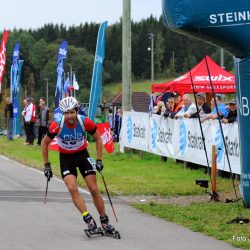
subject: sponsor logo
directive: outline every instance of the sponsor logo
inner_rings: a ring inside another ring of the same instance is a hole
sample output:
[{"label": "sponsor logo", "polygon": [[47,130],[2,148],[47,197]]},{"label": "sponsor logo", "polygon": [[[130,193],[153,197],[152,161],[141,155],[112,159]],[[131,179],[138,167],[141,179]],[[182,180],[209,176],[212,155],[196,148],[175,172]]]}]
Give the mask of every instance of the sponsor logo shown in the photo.
[{"label": "sponsor logo", "polygon": [[103,57],[102,57],[98,55],[95,56],[95,61],[101,63],[102,65],[103,61]]},{"label": "sponsor logo", "polygon": [[59,50],[59,54],[66,57],[67,55],[67,50],[63,48],[60,48]]},{"label": "sponsor logo", "polygon": [[157,125],[154,119],[152,119],[151,136],[152,144],[152,148],[155,149],[156,147],[157,132],[158,130]]},{"label": "sponsor logo", "polygon": [[131,143],[132,139],[132,118],[129,116],[128,115],[127,122],[127,138],[129,143]]},{"label": "sponsor logo", "polygon": [[198,137],[197,132],[192,133],[191,131],[188,131],[188,148],[194,149],[203,150],[204,148],[203,140],[201,135],[199,136]]},{"label": "sponsor logo", "polygon": [[214,13],[209,16],[209,18],[210,24],[215,25],[234,25],[242,23],[245,23],[250,21],[250,11],[248,10],[244,11],[227,12],[221,13]]},{"label": "sponsor logo", "polygon": [[221,75],[213,76],[196,76],[194,77],[194,81],[208,81],[209,83],[211,77],[211,81],[221,81],[221,82],[225,81],[229,81],[233,82],[234,78],[233,76],[224,76],[220,74]]},{"label": "sponsor logo", "polygon": [[180,120],[179,124],[180,128],[180,138],[179,151],[181,155],[183,155],[186,147],[187,142],[186,141],[186,127],[184,121]]}]

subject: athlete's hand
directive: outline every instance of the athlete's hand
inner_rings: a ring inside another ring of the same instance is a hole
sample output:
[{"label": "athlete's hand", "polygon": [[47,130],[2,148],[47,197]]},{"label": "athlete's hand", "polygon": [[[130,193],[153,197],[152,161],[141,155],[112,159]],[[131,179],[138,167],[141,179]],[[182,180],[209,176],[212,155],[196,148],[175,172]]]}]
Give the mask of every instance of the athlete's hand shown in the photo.
[{"label": "athlete's hand", "polygon": [[102,160],[97,159],[96,162],[96,168],[99,173],[103,170],[104,166],[102,162]]},{"label": "athlete's hand", "polygon": [[53,176],[51,165],[51,163],[49,162],[47,163],[45,163],[44,166],[44,174],[47,179],[48,177],[48,181],[50,181],[50,180]]}]

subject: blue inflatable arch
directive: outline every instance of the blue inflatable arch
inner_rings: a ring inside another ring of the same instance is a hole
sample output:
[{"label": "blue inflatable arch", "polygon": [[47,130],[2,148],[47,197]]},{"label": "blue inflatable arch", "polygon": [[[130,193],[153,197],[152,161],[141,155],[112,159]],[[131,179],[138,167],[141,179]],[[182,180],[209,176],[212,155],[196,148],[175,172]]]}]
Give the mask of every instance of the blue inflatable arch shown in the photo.
[{"label": "blue inflatable arch", "polygon": [[239,126],[241,158],[241,193],[245,203],[248,208],[250,207],[250,115],[249,111],[250,91],[250,1],[244,0],[169,0],[162,0],[163,14],[164,25],[168,28],[181,33],[201,39],[224,48],[234,55],[235,59],[235,72],[237,84],[237,98],[239,118]]}]

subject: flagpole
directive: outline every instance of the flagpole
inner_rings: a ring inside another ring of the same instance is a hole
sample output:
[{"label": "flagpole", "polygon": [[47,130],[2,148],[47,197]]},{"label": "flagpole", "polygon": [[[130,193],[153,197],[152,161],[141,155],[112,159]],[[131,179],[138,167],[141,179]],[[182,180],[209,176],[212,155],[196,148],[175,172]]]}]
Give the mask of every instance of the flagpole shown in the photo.
[{"label": "flagpole", "polygon": [[[76,93],[75,88],[73,88],[74,94],[74,98],[76,98]],[[74,81],[73,83],[74,79],[72,77],[72,84],[74,87]],[[76,72],[73,72],[73,76],[75,73]]]}]

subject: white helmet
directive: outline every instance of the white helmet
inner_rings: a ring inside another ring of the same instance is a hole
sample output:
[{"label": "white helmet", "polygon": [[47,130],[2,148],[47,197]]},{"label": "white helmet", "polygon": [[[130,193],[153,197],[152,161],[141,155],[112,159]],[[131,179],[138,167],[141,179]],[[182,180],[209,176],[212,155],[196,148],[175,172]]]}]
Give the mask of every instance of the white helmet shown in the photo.
[{"label": "white helmet", "polygon": [[70,96],[71,97],[66,97],[61,100],[59,104],[60,110],[63,112],[67,112],[73,109],[78,107],[78,103],[76,99],[75,98]]}]

